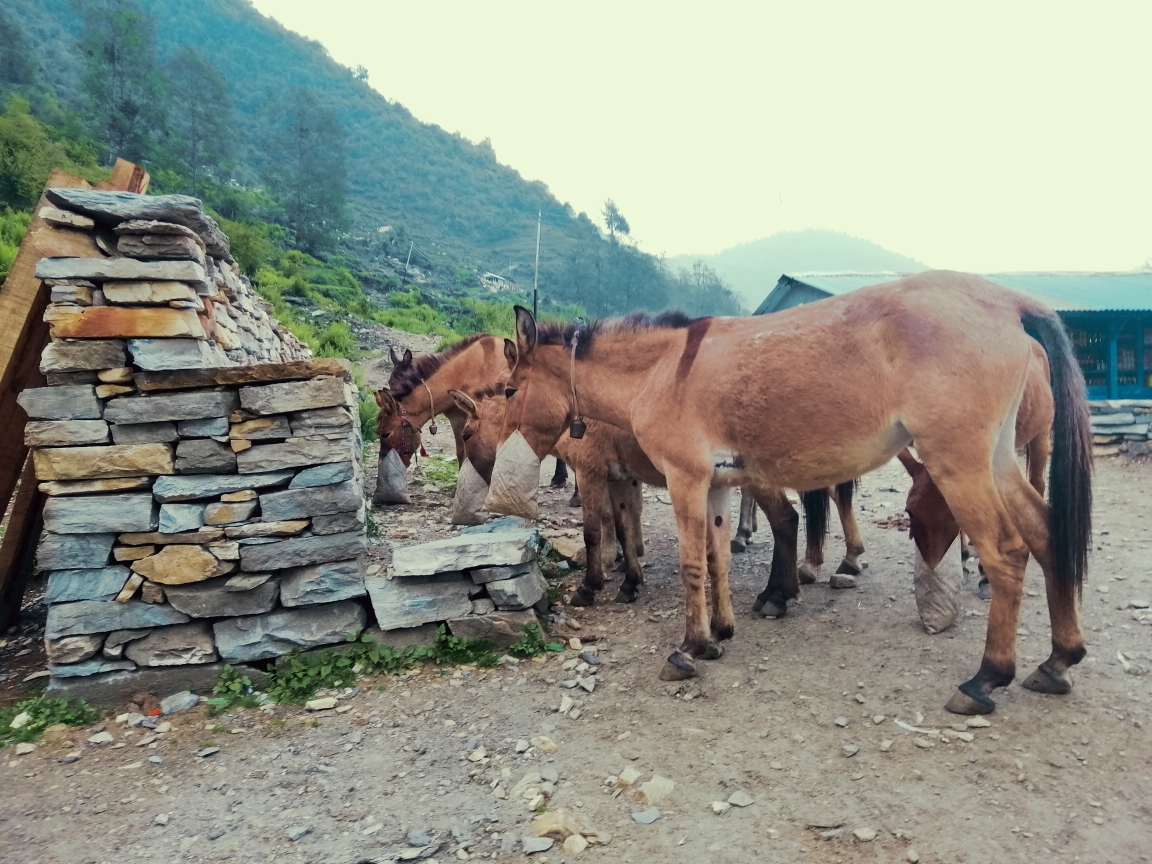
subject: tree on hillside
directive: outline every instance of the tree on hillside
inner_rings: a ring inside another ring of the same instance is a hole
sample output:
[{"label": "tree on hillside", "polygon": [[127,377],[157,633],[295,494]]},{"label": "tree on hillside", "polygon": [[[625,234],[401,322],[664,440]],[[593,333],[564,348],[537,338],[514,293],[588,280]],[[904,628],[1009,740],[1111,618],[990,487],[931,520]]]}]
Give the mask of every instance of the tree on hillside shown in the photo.
[{"label": "tree on hillside", "polygon": [[194,47],[189,46],[180,50],[166,65],[170,99],[172,136],[169,145],[169,151],[189,179],[194,193],[199,193],[202,180],[207,173],[222,181],[221,170],[231,167],[236,141],[231,103],[224,79],[213,65]]},{"label": "tree on hillside", "polygon": [[100,172],[95,170],[94,154],[86,152],[82,146],[71,147],[52,139],[51,130],[31,115],[28,102],[15,94],[9,97],[4,115],[0,115],[0,211],[7,207],[17,210],[29,210],[36,205],[52,168],[62,168],[94,180]]},{"label": "tree on hillside", "polygon": [[346,178],[344,134],[334,111],[325,104],[314,89],[296,87],[285,102],[276,107],[272,125],[272,136],[266,147],[269,160],[267,174],[276,198],[285,211],[285,221],[298,246],[308,251],[319,252],[331,246],[335,234],[346,226]]},{"label": "tree on hillside", "polygon": [[606,199],[602,213],[606,228],[612,241],[617,242],[617,235],[630,235],[630,226],[626,219],[612,199]]},{"label": "tree on hillside", "polygon": [[119,156],[138,163],[150,159],[165,136],[165,81],[156,57],[155,40],[155,20],[125,0],[76,0],[84,19],[84,29],[81,44],[86,59],[82,86],[93,131],[106,148],[107,162]]},{"label": "tree on hillside", "polygon": [[0,94],[29,87],[36,83],[39,76],[35,55],[23,31],[17,21],[0,5]]},{"label": "tree on hillside", "polygon": [[743,309],[732,291],[720,278],[716,272],[702,261],[696,260],[691,269],[681,269],[674,282],[671,300],[673,305],[692,315],[743,315]]}]

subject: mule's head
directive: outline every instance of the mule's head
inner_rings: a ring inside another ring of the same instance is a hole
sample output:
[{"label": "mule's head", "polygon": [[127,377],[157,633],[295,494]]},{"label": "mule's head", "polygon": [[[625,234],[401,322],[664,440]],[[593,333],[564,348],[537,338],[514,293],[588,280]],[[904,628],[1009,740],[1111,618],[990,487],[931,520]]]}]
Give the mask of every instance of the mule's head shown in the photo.
[{"label": "mule's head", "polygon": [[499,385],[480,392],[471,397],[460,391],[453,390],[449,391],[457,405],[467,418],[462,434],[467,458],[477,472],[486,482],[490,483],[506,408],[506,399],[503,394],[504,385]]},{"label": "mule's head", "polygon": [[379,409],[377,424],[377,431],[383,452],[394,448],[406,467],[410,464],[412,457],[419,449],[421,445],[420,431],[404,416],[399,404],[387,389],[376,392],[375,396]]},{"label": "mule's head", "polygon": [[505,340],[505,356],[510,373],[505,385],[506,410],[498,443],[502,443],[518,429],[539,459],[553,450],[557,442],[571,424],[573,417],[572,394],[569,362],[570,349],[561,344],[539,344],[536,321],[527,309],[516,305],[516,340]]}]

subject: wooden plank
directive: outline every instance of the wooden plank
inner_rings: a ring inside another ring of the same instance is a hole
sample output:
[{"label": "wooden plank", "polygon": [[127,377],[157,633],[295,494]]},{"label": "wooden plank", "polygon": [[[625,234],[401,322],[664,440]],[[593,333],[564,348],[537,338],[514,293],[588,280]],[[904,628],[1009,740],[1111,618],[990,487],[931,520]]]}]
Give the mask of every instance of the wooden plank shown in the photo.
[{"label": "wooden plank", "polygon": [[20,480],[20,485],[14,501],[3,540],[0,544],[0,632],[18,622],[24,593],[34,565],[35,553],[42,526],[42,507],[46,496],[39,491],[31,458],[27,459]]}]

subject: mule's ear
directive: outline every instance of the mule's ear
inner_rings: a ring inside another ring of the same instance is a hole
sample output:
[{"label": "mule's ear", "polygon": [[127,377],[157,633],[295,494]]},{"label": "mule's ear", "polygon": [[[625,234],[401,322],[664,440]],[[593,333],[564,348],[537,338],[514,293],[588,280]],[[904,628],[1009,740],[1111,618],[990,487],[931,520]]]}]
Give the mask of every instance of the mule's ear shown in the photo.
[{"label": "mule's ear", "polygon": [[466,414],[471,419],[478,417],[478,407],[473,399],[463,392],[458,390],[450,389],[448,392],[454,400],[458,408]]},{"label": "mule's ear", "polygon": [[384,408],[385,404],[383,400],[381,391],[377,390],[374,394],[376,403],[380,409]]},{"label": "mule's ear", "polygon": [[516,366],[518,358],[517,344],[509,339],[504,339],[504,353],[508,369],[512,369]]},{"label": "mule's ear", "polygon": [[537,330],[536,323],[530,311],[523,307],[515,305],[516,323],[517,347],[523,349],[522,353],[526,353],[536,346],[537,338]]},{"label": "mule's ear", "polygon": [[396,402],[388,390],[380,390],[375,393],[377,403],[380,409],[387,411],[389,410],[394,412],[396,409]]},{"label": "mule's ear", "polygon": [[401,362],[400,358],[397,355],[393,346],[389,344],[389,351],[391,363],[394,368],[399,366]]},{"label": "mule's ear", "polygon": [[411,365],[413,361],[413,357],[412,353],[410,349],[406,349],[403,356],[402,361],[402,366],[407,367]]}]

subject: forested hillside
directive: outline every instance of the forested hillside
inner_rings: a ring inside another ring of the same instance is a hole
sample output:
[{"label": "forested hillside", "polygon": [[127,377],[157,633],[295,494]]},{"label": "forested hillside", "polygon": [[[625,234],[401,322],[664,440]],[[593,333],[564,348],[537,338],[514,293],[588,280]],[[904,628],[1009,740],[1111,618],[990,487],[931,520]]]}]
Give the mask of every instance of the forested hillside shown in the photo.
[{"label": "forested hillside", "polygon": [[735,246],[712,255],[684,255],[670,259],[671,266],[685,268],[698,261],[711,268],[728,284],[747,308],[755,309],[773,288],[781,274],[787,272],[822,272],[845,271],[872,272],[916,272],[929,269],[924,263],[884,248],[868,240],[829,230],[810,229],[801,231],[783,232]]},{"label": "forested hillside", "polygon": [[[713,273],[699,269],[676,273],[629,242],[626,220],[610,231],[602,214],[581,215],[555,199],[543,183],[526,181],[511,167],[499,164],[488,143],[476,144],[413,117],[403,106],[387,100],[367,84],[365,73],[338,65],[320,44],[290,32],[241,0],[6,0],[0,10],[0,89],[17,89],[30,101],[32,114],[55,129],[72,122],[72,139],[88,134],[103,165],[116,154],[148,165],[159,189],[204,194],[224,215],[239,219],[255,216],[284,226],[289,242],[316,255],[343,254],[367,274],[414,249],[413,263],[438,276],[433,283],[450,291],[463,286],[454,274],[510,273],[521,286],[531,281],[537,212],[542,214],[541,287],[555,302],[578,303],[596,315],[680,305],[695,314],[739,312],[738,304]],[[107,50],[108,38],[121,39],[138,60],[105,70],[106,81],[94,80],[93,58]],[[228,187],[258,190],[266,198],[227,213]],[[92,23],[118,17],[131,25],[105,33]],[[105,106],[95,97],[102,83],[113,99]]]}]

